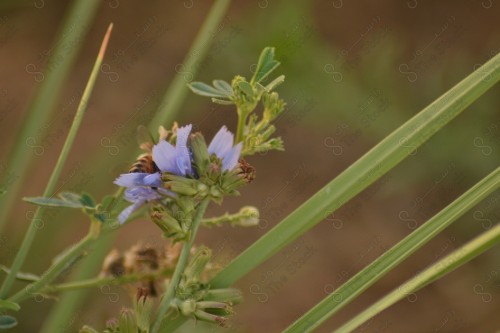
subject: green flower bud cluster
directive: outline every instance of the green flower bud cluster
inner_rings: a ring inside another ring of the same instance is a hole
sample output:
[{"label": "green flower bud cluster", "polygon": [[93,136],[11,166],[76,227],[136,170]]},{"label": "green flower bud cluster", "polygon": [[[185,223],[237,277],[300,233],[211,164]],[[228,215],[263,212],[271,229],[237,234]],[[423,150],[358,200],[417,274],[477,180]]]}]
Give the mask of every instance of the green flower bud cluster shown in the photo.
[{"label": "green flower bud cluster", "polygon": [[238,290],[233,288],[215,289],[211,290],[209,285],[202,282],[204,276],[212,255],[211,250],[206,247],[201,247],[193,256],[189,265],[184,272],[183,278],[176,291],[176,298],[173,304],[183,316],[193,316],[197,319],[218,324],[224,327],[227,322],[228,317],[234,314],[233,306],[242,301],[242,293]]}]

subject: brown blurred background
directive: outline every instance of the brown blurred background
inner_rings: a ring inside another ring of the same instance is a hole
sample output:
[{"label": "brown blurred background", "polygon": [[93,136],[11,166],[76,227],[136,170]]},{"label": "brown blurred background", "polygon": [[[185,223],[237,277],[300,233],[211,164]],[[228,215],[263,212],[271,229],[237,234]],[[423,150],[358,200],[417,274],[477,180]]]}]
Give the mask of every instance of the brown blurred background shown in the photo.
[{"label": "brown blurred background", "polygon": [[[225,263],[242,251],[389,133],[500,51],[499,5],[493,1],[357,1],[234,1],[214,36],[207,56],[198,66],[197,80],[230,79],[236,74],[251,77],[250,67],[265,46],[274,46],[282,64],[276,72],[286,74],[286,81],[278,90],[289,106],[277,125],[287,150],[254,157],[250,160],[257,170],[257,180],[242,190],[242,196],[227,199],[221,207],[210,207],[209,214],[237,211],[242,205],[253,204],[261,210],[261,226],[247,229],[227,227],[201,230],[199,242],[214,248],[216,262]],[[245,292],[245,302],[239,305],[231,332],[279,332],[354,274],[493,170],[500,163],[500,92],[497,85],[390,173],[237,284]],[[115,190],[112,179],[130,163],[130,151],[136,149],[135,128],[148,117],[141,117],[147,108],[153,110],[176,73],[191,81],[191,70],[181,64],[211,5],[212,1],[137,2],[113,0],[102,2],[97,16],[82,39],[82,50],[53,112],[52,121],[33,133],[36,144],[25,148],[40,152],[19,197],[41,195],[67,133],[67,117],[73,116],[107,25],[114,21],[114,29],[106,57],[86,114],[60,184],[61,190],[87,191],[99,198]],[[500,328],[500,264],[498,247],[392,307],[362,326],[357,332],[492,332]],[[46,59],[69,6],[66,1],[44,1],[0,4],[0,111],[0,155],[4,166],[9,164],[9,153],[43,73],[51,68]],[[417,272],[499,221],[499,191],[475,208],[327,322],[317,332],[330,331]],[[41,273],[50,263],[52,257],[84,234],[88,224],[78,211],[49,211],[23,271]],[[119,286],[104,290],[91,290],[84,305],[60,332],[75,332],[85,323],[103,329],[105,321],[132,303]],[[210,138],[223,123],[234,130],[237,120],[231,108],[211,104],[208,99],[190,94],[176,118],[181,124],[194,123]],[[19,201],[2,235],[1,263],[9,266],[29,222],[25,213],[34,208]],[[120,230],[114,246],[123,250],[140,241],[159,247],[163,244],[157,228],[145,219]],[[25,302],[18,316],[20,323],[12,332],[37,332],[55,301]],[[185,333],[203,329],[203,325],[184,327]]]}]

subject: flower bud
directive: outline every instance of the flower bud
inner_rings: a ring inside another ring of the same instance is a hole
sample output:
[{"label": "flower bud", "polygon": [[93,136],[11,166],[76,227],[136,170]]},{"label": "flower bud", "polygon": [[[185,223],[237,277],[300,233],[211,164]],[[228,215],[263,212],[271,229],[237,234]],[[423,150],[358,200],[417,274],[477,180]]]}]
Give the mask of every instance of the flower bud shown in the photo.
[{"label": "flower bud", "polygon": [[245,206],[240,209],[239,214],[241,214],[241,218],[233,224],[244,227],[250,227],[257,226],[259,223],[259,212],[257,208],[252,206]]},{"label": "flower bud", "polygon": [[211,197],[216,198],[216,199],[221,197],[222,195],[221,191],[215,186],[213,186],[210,188],[210,192],[209,193]]},{"label": "flower bud", "polygon": [[202,134],[198,132],[191,135],[190,138],[191,149],[193,154],[193,158],[196,170],[199,176],[206,174],[210,160],[208,149],[206,143]]},{"label": "flower bud", "polygon": [[215,323],[221,326],[221,327],[225,327],[227,324],[228,319],[224,317],[217,315],[212,314],[201,310],[195,310],[194,315],[197,319],[208,322],[213,323]]},{"label": "flower bud", "polygon": [[199,281],[201,276],[210,260],[212,255],[212,251],[208,248],[202,245],[194,255],[189,265],[185,271],[186,280],[190,283],[195,283]]},{"label": "flower bud", "polygon": [[87,325],[83,326],[79,331],[79,333],[99,333],[98,331],[91,327]]},{"label": "flower bud", "polygon": [[174,175],[169,173],[163,173],[161,177],[163,182],[165,183],[164,187],[169,190],[173,192],[181,195],[192,196],[196,195],[198,192],[198,186],[199,182],[195,179],[192,179],[181,176]]},{"label": "flower bud", "polygon": [[121,314],[119,320],[119,332],[130,333],[134,333],[138,331],[138,328],[136,323],[135,316],[134,312],[130,309],[124,308],[121,312]]},{"label": "flower bud", "polygon": [[210,301],[223,302],[231,304],[237,304],[242,302],[243,298],[242,292],[240,290],[233,288],[226,288],[222,289],[212,289],[207,292],[203,298],[206,301]]},{"label": "flower bud", "polygon": [[183,232],[179,222],[168,213],[163,206],[159,205],[155,205],[151,207],[150,216],[153,222],[158,226],[159,226],[162,231],[164,231],[167,236],[176,235]]},{"label": "flower bud", "polygon": [[148,289],[138,288],[138,291],[136,299],[134,303],[134,307],[136,318],[137,325],[141,332],[145,332],[149,329],[151,320],[153,313],[153,304],[152,300],[148,296]]},{"label": "flower bud", "polygon": [[190,213],[194,211],[195,210],[195,206],[192,198],[190,197],[180,197],[179,199],[178,197],[177,203],[178,205],[184,213]]},{"label": "flower bud", "polygon": [[197,186],[198,194],[202,197],[203,197],[207,196],[209,189],[210,188],[206,185],[200,182],[199,182]]},{"label": "flower bud", "polygon": [[188,300],[186,300],[179,304],[178,307],[181,312],[184,316],[189,316],[193,314],[196,310],[196,303],[194,300],[190,299]]},{"label": "flower bud", "polygon": [[180,181],[171,181],[166,184],[167,188],[168,188],[175,193],[188,196],[193,196],[197,194],[198,192],[197,188],[193,186],[193,184],[188,182]]}]

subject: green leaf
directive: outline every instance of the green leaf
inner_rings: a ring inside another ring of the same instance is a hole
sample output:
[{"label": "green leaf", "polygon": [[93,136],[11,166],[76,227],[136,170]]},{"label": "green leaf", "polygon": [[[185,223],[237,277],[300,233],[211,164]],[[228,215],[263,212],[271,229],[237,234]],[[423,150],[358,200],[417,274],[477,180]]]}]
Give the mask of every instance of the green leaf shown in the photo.
[{"label": "green leaf", "polygon": [[80,203],[84,206],[88,208],[95,208],[96,206],[95,200],[93,198],[90,194],[86,193],[82,193],[80,200]]},{"label": "green leaf", "polygon": [[82,203],[80,201],[81,197],[80,195],[72,192],[65,191],[58,194],[58,195],[62,200],[70,202],[74,202],[76,204]]},{"label": "green leaf", "polygon": [[81,203],[77,203],[70,201],[47,197],[24,197],[23,200],[30,203],[42,206],[51,207],[56,207],[77,208],[83,208],[83,205]]},{"label": "green leaf", "polygon": [[244,81],[240,81],[239,83],[238,81],[238,86],[248,97],[252,97],[254,93],[253,90],[252,86],[248,82]]},{"label": "green leaf", "polygon": [[16,318],[13,317],[8,315],[0,315],[0,329],[9,329],[14,327],[17,325],[17,321]]},{"label": "green leaf", "polygon": [[496,83],[500,78],[500,54],[490,60],[397,129],[315,194],[308,200],[241,254],[215,277],[211,284],[215,288],[225,287],[233,284],[281,249],[302,235],[381,177],[412,153],[420,146]]},{"label": "green leaf", "polygon": [[106,223],[108,220],[109,219],[109,215],[105,213],[94,213],[93,215],[96,219],[102,223]]},{"label": "green leaf", "polygon": [[[30,282],[34,282],[38,280],[39,280],[40,277],[32,273],[18,272],[16,275],[16,279],[21,281]],[[3,265],[0,265],[0,269],[9,275],[11,270],[7,267]]]},{"label": "green leaf", "polygon": [[263,80],[273,71],[274,71],[281,63],[274,59],[274,47],[266,47],[261,53],[259,59],[255,72],[250,82],[253,83],[259,82]]},{"label": "green leaf", "polygon": [[226,92],[216,89],[204,83],[200,82],[194,82],[190,84],[188,84],[188,85],[191,90],[195,93],[202,96],[221,98],[227,98],[227,96]]},{"label": "green leaf", "polygon": [[217,104],[224,105],[231,105],[235,103],[229,100],[223,100],[215,98],[212,98],[211,101]]},{"label": "green leaf", "polygon": [[281,75],[279,76],[267,85],[265,87],[268,92],[271,91],[279,85],[284,82],[285,78],[285,76],[283,75]]},{"label": "green leaf", "polygon": [[213,86],[219,90],[224,92],[228,95],[226,96],[232,96],[233,94],[233,90],[230,84],[227,82],[223,80],[214,80],[213,82]]},{"label": "green leaf", "polygon": [[500,224],[497,225],[456,250],[424,270],[391,292],[357,315],[341,327],[334,332],[338,333],[351,332],[368,320],[397,302],[433,282],[476,257],[500,242]]},{"label": "green leaf", "polygon": [[106,195],[101,201],[101,206],[104,210],[108,209],[110,204],[114,201],[114,199],[112,195]]},{"label": "green leaf", "polygon": [[364,291],[384,276],[413,253],[431,240],[440,232],[490,194],[500,187],[500,168],[498,168],[478,183],[401,241],[385,252],[378,258],[351,278],[310,310],[290,326],[285,332],[301,332],[314,329],[325,320],[337,312]]},{"label": "green leaf", "polygon": [[0,300],[0,310],[5,309],[5,310],[18,311],[20,310],[20,307],[18,303],[16,303],[6,300]]}]

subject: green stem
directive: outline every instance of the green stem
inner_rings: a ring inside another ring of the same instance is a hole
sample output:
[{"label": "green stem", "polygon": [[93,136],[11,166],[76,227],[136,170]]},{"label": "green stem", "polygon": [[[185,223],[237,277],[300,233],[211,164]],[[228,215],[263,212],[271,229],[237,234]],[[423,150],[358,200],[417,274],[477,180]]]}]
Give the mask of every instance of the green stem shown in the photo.
[{"label": "green stem", "polygon": [[244,130],[249,112],[238,107],[237,114],[238,112],[238,120],[236,136],[235,143],[239,143],[239,142],[243,141]]},{"label": "green stem", "polygon": [[8,299],[17,303],[26,299],[33,295],[35,297],[37,293],[44,288],[56,278],[76,260],[92,243],[96,241],[100,234],[101,222],[92,219],[89,231],[85,237],[61,254],[55,261],[40,278],[40,279],[35,282],[30,284]]},{"label": "green stem", "polygon": [[[82,41],[87,33],[90,24],[101,2],[97,0],[76,0],[71,7],[64,23],[58,33],[52,54],[47,63],[53,63],[58,64],[51,69],[43,71],[43,77],[37,79],[42,81],[34,99],[30,103],[29,110],[22,127],[17,137],[11,141],[15,143],[12,147],[12,151],[8,154],[10,163],[9,170],[13,173],[7,172],[6,176],[12,174],[17,178],[8,189],[9,194],[4,196],[0,202],[0,231],[4,226],[15,201],[19,199],[18,195],[26,177],[35,154],[26,146],[30,139],[37,140],[32,136],[37,132],[41,125],[47,123],[50,116],[56,108],[60,93],[74,63],[81,47],[84,43]],[[3,179],[2,183],[8,183],[8,179]],[[27,66],[35,66],[33,63]],[[29,144],[38,144],[34,142]]]},{"label": "green stem", "polygon": [[[196,38],[192,45],[188,54],[182,63],[192,72],[194,78],[201,66],[193,66],[203,60],[209,47],[213,44],[213,33],[221,23],[231,0],[219,0],[214,3],[207,17],[200,29]],[[186,89],[183,74],[177,74],[165,93],[160,105],[163,106],[148,126],[155,131],[160,124],[165,124],[170,122],[178,112],[188,93],[188,89]],[[47,333],[56,331],[52,327],[65,327],[64,323],[68,323],[81,306],[81,300],[84,295],[81,291],[65,294],[57,304],[55,309],[51,313],[49,319],[50,323],[44,325],[42,332]],[[77,276],[93,276],[87,273],[98,269],[106,251],[103,250],[101,255],[91,254],[92,260],[78,268]],[[103,240],[103,249],[110,247],[113,237],[109,237]],[[88,161],[95,161],[102,157],[90,159]],[[65,311],[71,307],[74,311]],[[80,1],[84,4],[88,1]]]},{"label": "green stem", "polygon": [[[57,183],[66,161],[81,123],[87,107],[89,98],[94,87],[95,83],[104,55],[109,39],[113,24],[110,24],[104,38],[98,55],[80,102],[67,137],[64,144],[56,164],[43,194],[44,197],[49,196],[53,196]],[[4,298],[14,282],[17,274],[25,260],[34,239],[38,226],[38,221],[41,221],[45,207],[38,207],[23,240],[20,248],[16,255],[10,271],[3,283],[0,289],[0,298]]]},{"label": "green stem", "polygon": [[196,236],[197,231],[209,202],[209,198],[205,198],[199,205],[192,225],[190,238],[183,245],[174,273],[160,304],[156,318],[152,329],[152,333],[158,333],[165,315],[170,306],[170,304],[175,295],[175,291],[180,281],[187,264],[190,252]]},{"label": "green stem", "polygon": [[[64,328],[70,327],[72,318],[85,299],[87,293],[87,289],[79,289],[59,295],[59,300],[54,305],[49,314],[45,319],[43,324],[40,329],[40,333],[45,333],[60,332]],[[105,228],[108,224],[104,224],[101,231],[101,235],[94,245],[92,251],[75,270],[69,279],[78,281],[88,279],[98,274],[103,258],[110,250],[115,233],[107,232]],[[103,207],[105,211],[111,212],[114,208],[118,200],[122,195],[124,189],[120,186],[115,192],[111,200],[107,206]],[[44,289],[42,293],[46,292]]]},{"label": "green stem", "polygon": [[56,285],[49,285],[42,289],[41,293],[51,293],[83,289],[100,287],[106,285],[121,285],[136,282],[143,280],[154,280],[166,277],[172,274],[172,269],[164,269],[158,272],[142,273],[130,274],[114,277],[98,277],[79,281],[73,282],[64,283]]}]

